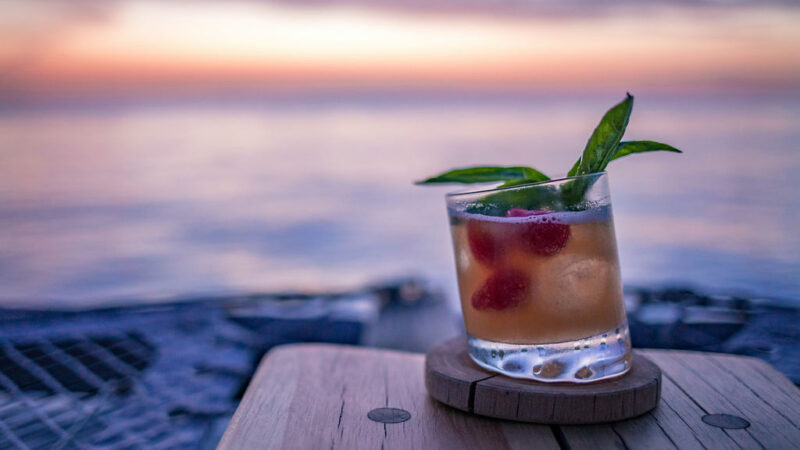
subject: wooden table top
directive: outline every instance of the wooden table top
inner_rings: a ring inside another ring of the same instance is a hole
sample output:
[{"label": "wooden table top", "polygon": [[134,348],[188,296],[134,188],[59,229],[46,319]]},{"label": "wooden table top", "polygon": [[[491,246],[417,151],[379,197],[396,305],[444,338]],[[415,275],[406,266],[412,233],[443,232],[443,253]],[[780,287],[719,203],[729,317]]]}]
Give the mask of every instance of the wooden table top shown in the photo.
[{"label": "wooden table top", "polygon": [[[367,348],[319,344],[294,344],[274,348],[263,360],[219,445],[219,449],[311,449],[330,448],[353,449],[455,449],[478,448],[503,449],[574,449],[625,448],[653,450],[665,448],[694,449],[762,448],[771,449],[800,449],[800,390],[782,375],[760,360],[741,356],[665,350],[637,350],[659,365],[663,372],[661,403],[655,410],[632,420],[610,424],[586,426],[553,426],[519,423],[475,416],[438,403],[427,395],[423,381],[424,355]],[[381,410],[372,414],[372,418],[403,422],[385,423],[371,420],[367,415],[377,408],[395,408],[403,411]],[[715,420],[725,427],[749,425],[744,428],[721,428],[711,425]]]}]

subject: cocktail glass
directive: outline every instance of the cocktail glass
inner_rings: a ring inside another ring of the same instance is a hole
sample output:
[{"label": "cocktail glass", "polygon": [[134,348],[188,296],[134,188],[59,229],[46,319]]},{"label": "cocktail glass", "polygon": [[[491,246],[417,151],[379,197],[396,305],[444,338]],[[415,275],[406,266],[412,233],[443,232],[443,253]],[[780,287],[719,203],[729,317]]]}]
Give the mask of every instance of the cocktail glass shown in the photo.
[{"label": "cocktail glass", "polygon": [[511,377],[550,382],[586,383],[622,375],[630,369],[632,354],[623,298],[607,175],[602,172],[581,176],[501,188],[449,194],[447,199],[461,302],[470,356],[479,366]]}]

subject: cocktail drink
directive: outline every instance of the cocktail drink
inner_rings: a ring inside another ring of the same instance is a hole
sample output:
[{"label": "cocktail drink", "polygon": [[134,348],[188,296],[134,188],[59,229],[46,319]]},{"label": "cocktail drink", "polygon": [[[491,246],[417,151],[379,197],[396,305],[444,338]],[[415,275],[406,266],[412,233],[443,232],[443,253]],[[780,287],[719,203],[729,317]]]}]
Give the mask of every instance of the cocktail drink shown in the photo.
[{"label": "cocktail drink", "polygon": [[461,303],[471,358],[482,367],[514,377],[550,382],[590,382],[624,374],[631,367],[631,347],[623,301],[617,249],[606,173],[602,172],[563,179],[502,188],[447,195]]},{"label": "cocktail drink", "polygon": [[633,107],[633,96],[627,93],[625,99],[607,111],[589,138],[583,151],[567,173],[567,178],[553,180],[543,172],[529,166],[476,166],[453,169],[422,180],[418,184],[458,183],[463,184],[502,183],[499,188],[478,190],[448,195],[447,202],[454,247],[460,295],[470,356],[480,366],[509,376],[549,382],[585,383],[619,376],[631,369],[631,345],[624,307],[606,169],[611,161],[631,155],[653,152],[682,153],[678,148],[652,140],[622,141]]}]

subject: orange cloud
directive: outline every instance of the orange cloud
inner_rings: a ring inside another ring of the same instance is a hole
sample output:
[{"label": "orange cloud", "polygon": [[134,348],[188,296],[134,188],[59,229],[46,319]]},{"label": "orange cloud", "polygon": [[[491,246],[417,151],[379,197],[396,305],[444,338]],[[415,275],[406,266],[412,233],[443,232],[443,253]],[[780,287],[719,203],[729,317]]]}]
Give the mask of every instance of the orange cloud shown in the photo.
[{"label": "orange cloud", "polygon": [[[202,90],[240,88],[399,86],[603,89],[620,89],[640,87],[682,89],[727,86],[798,88],[800,77],[800,41],[800,10],[787,7],[743,8],[702,12],[665,7],[645,18],[622,12],[600,17],[539,18],[534,15],[512,16],[481,16],[466,14],[417,14],[353,8],[298,7],[249,3],[175,3],[122,2],[102,20],[91,20],[58,30],[43,44],[23,48],[18,39],[0,39],[0,64],[6,76],[0,79],[0,94],[50,95],[65,92]],[[27,31],[18,25],[10,37]]]}]

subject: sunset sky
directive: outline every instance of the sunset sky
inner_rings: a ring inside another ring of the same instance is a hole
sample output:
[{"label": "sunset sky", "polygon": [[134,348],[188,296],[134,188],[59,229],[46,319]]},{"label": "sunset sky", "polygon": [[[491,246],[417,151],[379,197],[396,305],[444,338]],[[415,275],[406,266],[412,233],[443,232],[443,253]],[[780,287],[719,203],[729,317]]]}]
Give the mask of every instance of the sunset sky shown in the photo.
[{"label": "sunset sky", "polygon": [[0,98],[22,99],[80,95],[186,93],[330,89],[453,89],[595,91],[629,89],[657,91],[799,91],[800,83],[800,7],[778,2],[686,3],[665,1],[642,6],[637,3],[573,1],[553,7],[540,2],[493,2],[493,9],[463,6],[477,3],[451,0],[435,2],[207,2],[92,1],[66,2],[0,0]]}]

